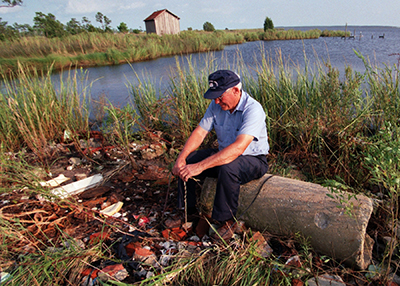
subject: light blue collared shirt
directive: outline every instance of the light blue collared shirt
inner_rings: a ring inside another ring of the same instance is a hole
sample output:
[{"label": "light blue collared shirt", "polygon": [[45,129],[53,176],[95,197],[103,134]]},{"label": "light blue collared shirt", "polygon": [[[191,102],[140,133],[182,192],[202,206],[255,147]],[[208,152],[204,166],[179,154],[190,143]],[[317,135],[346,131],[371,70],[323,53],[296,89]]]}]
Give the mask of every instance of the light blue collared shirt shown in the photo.
[{"label": "light blue collared shirt", "polygon": [[250,155],[254,156],[259,155],[264,155],[268,154],[269,148],[267,132],[265,120],[266,116],[261,104],[254,99],[246,92],[243,91],[239,102],[234,112],[226,111],[222,110],[221,108],[213,99],[199,124],[205,131],[210,131],[214,128],[217,135],[219,146],[219,150],[221,150],[233,143],[238,135],[245,134],[253,136],[254,138],[242,155]]}]

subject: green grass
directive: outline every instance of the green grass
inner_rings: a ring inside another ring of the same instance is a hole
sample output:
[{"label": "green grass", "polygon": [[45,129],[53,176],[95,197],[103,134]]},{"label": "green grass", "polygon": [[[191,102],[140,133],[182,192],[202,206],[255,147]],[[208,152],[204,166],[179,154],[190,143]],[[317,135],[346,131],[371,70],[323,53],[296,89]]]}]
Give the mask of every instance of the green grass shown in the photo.
[{"label": "green grass", "polygon": [[18,73],[18,63],[22,63],[27,68],[41,70],[53,69],[57,70],[70,67],[106,65],[140,61],[166,56],[221,50],[227,45],[243,43],[245,41],[300,39],[317,38],[321,36],[337,36],[344,35],[343,31],[323,32],[319,30],[302,31],[290,30],[286,31],[281,29],[264,31],[260,30],[238,30],[228,31],[218,30],[213,32],[193,31],[183,31],[177,35],[168,35],[160,36],[153,34],[122,34],[100,33],[83,33],[63,38],[24,37],[13,40],[0,42],[0,73]]},{"label": "green grass", "polygon": [[78,78],[79,72],[70,75],[66,81],[61,81],[59,89],[56,89],[52,82],[49,74],[41,77],[36,73],[32,76],[25,73],[21,65],[18,77],[18,83],[16,84],[4,77],[4,92],[0,93],[1,110],[0,113],[1,122],[0,131],[0,139],[2,151],[16,151],[26,147],[35,153],[40,159],[44,159],[47,153],[46,148],[53,142],[60,142],[63,138],[64,131],[73,134],[84,133],[89,131],[88,97],[87,99],[88,86],[80,91],[77,87],[79,81],[85,81],[85,78]]}]

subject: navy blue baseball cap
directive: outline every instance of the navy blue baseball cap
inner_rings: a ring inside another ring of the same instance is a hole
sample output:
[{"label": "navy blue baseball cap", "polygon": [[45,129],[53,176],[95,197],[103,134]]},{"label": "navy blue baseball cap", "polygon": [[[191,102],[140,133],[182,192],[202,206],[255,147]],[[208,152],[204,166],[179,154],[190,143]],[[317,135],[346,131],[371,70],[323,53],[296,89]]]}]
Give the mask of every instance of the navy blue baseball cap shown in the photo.
[{"label": "navy blue baseball cap", "polygon": [[204,93],[204,98],[209,99],[215,99],[219,97],[228,89],[235,86],[240,83],[240,77],[235,72],[228,70],[219,70],[209,75],[208,80],[209,78],[209,88],[205,94]]}]

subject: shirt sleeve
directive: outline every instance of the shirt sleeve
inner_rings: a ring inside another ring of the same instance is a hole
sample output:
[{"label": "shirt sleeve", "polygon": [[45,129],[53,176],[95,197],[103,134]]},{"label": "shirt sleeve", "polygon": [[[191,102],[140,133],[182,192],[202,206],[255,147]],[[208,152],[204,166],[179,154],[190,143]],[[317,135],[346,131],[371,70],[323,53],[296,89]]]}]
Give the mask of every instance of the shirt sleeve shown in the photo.
[{"label": "shirt sleeve", "polygon": [[214,125],[214,120],[215,118],[213,112],[213,108],[212,103],[214,102],[211,102],[206,111],[204,115],[199,124],[202,128],[209,132],[213,129]]},{"label": "shirt sleeve", "polygon": [[265,128],[265,114],[261,106],[258,102],[253,101],[252,103],[248,105],[246,109],[243,112],[243,120],[238,132],[238,134],[244,134],[253,136],[255,141],[258,141],[262,132]]}]

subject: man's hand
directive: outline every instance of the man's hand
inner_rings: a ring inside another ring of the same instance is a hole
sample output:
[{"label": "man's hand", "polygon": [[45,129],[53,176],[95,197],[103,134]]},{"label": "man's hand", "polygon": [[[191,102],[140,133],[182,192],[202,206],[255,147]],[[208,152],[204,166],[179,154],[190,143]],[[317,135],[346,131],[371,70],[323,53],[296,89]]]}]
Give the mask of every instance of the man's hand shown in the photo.
[{"label": "man's hand", "polygon": [[[198,148],[203,141],[206,136],[208,132],[201,127],[197,126],[188,139],[183,149],[179,155],[173,168],[172,171],[173,174],[179,177],[186,181],[197,172],[189,171],[187,168],[186,160],[187,156]],[[201,171],[196,174],[197,175],[201,173]]]},{"label": "man's hand", "polygon": [[184,166],[181,168],[178,175],[182,180],[186,182],[187,181],[191,178],[196,176],[202,173],[203,169],[201,168],[200,168],[199,164],[189,164]]},{"label": "man's hand", "polygon": [[184,168],[186,164],[184,160],[180,160],[178,159],[175,163],[175,164],[172,169],[172,171],[173,175],[181,177],[180,176],[181,170]]}]

